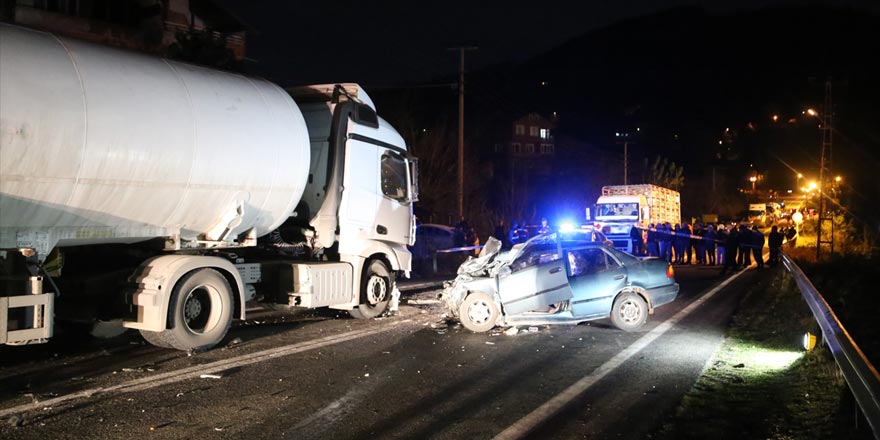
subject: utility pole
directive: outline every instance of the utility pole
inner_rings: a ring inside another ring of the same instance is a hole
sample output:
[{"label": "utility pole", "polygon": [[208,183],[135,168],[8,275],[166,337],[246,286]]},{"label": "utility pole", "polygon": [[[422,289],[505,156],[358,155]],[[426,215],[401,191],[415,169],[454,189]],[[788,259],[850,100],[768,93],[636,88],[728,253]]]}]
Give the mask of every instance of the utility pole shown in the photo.
[{"label": "utility pole", "polygon": [[[834,252],[833,233],[834,226],[833,217],[828,215],[827,210],[825,187],[824,183],[826,178],[832,176],[831,171],[833,120],[833,114],[831,84],[830,78],[825,85],[825,98],[821,116],[819,119],[821,123],[822,139],[818,188],[819,200],[819,208],[817,230],[816,260],[820,262],[821,250],[823,244],[828,244],[832,257]],[[827,229],[828,236],[823,239],[823,229]]]},{"label": "utility pole", "polygon": [[458,46],[460,47],[448,48],[448,50],[458,50],[460,54],[460,64],[458,90],[459,98],[458,144],[458,208],[459,220],[464,219],[464,117],[465,71],[464,67],[465,57],[465,51],[472,50],[476,50],[477,46]]},{"label": "utility pole", "polygon": [[620,140],[619,138],[616,142],[618,144],[623,144],[624,148],[624,186],[628,185],[628,144],[631,143],[635,144],[636,142],[629,140],[629,132],[626,133],[616,133],[616,137],[624,139]]}]

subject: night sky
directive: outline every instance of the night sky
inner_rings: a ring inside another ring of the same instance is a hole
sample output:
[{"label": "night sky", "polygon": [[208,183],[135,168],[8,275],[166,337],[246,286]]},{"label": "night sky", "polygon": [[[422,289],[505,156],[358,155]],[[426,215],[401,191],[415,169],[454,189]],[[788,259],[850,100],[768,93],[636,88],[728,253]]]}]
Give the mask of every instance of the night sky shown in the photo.
[{"label": "night sky", "polygon": [[[801,110],[822,105],[825,78],[833,77],[836,121],[835,172],[846,174],[855,201],[870,209],[880,189],[869,170],[880,165],[880,132],[876,57],[880,24],[880,2],[869,0],[795,2],[747,0],[731,1],[663,1],[659,0],[552,2],[301,2],[221,0],[227,8],[254,31],[249,35],[247,71],[285,86],[335,82],[357,82],[364,85],[379,105],[379,112],[394,123],[395,104],[403,101],[388,91],[406,91],[416,85],[447,84],[456,80],[459,56],[448,48],[463,45],[480,47],[466,55],[469,89],[466,143],[493,145],[490,124],[503,124],[532,111],[546,114],[559,110],[559,134],[591,146],[614,167],[623,157],[610,134],[642,126],[641,139],[631,150],[631,164],[660,155],[685,166],[684,206],[698,216],[713,164],[713,149],[729,127],[735,133],[738,162],[726,164],[729,180],[744,188],[751,165],[767,179],[763,185],[782,190],[794,186],[795,169],[814,176],[818,167],[819,135],[814,122],[803,117]],[[424,118],[456,120],[455,91],[448,86],[409,97]],[[874,209],[872,221],[880,225],[880,210]],[[775,113],[781,123],[769,124]],[[552,87],[537,86],[548,79]]]},{"label": "night sky", "polygon": [[[258,61],[253,67],[255,72],[284,85],[345,81],[360,82],[368,87],[426,82],[443,75],[454,74],[458,68],[458,56],[447,47],[476,44],[480,49],[467,57],[470,68],[480,68],[503,62],[520,62],[553,48],[574,37],[625,19],[633,18],[684,5],[699,5],[711,13],[726,13],[793,3],[781,1],[740,0],[732,1],[685,1],[663,0],[537,2],[520,0],[479,2],[462,0],[438,2],[387,1],[375,2],[353,1],[275,1],[221,0],[228,9],[257,31],[258,35],[249,40],[249,56]],[[808,2],[880,11],[880,3],[870,0],[844,0],[840,1]]]}]

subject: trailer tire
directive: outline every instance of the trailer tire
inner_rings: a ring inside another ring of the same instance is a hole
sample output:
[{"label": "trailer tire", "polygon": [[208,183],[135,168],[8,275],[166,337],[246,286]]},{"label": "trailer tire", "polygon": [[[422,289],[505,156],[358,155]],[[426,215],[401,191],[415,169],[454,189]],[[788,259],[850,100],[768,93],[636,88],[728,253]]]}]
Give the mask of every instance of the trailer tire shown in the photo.
[{"label": "trailer tire", "polygon": [[187,351],[200,351],[212,348],[223,339],[231,326],[234,303],[232,288],[226,278],[215,269],[203,268],[191,272],[181,277],[173,289],[169,303],[168,325],[166,330],[154,333],[144,338],[153,345]]},{"label": "trailer tire", "polygon": [[389,269],[383,261],[374,259],[369,261],[365,268],[362,277],[361,287],[359,295],[360,300],[358,306],[348,312],[352,317],[358,319],[371,319],[379,316],[386,311],[393,295],[394,280]]}]

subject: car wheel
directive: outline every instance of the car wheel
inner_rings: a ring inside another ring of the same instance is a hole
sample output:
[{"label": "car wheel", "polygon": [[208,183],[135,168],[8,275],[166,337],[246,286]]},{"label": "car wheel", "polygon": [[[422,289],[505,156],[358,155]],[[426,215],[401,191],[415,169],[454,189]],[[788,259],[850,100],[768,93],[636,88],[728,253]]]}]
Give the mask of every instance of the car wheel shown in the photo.
[{"label": "car wheel", "polygon": [[355,308],[349,311],[350,315],[357,319],[371,319],[379,316],[384,313],[388,306],[392,297],[393,281],[391,274],[386,265],[380,260],[371,260],[365,269],[362,278],[360,297],[360,304]]},{"label": "car wheel", "polygon": [[476,333],[485,332],[493,328],[500,314],[499,308],[493,298],[486,294],[477,292],[468,295],[459,307],[459,317],[460,321],[464,327]]},{"label": "car wheel", "polygon": [[622,292],[614,301],[610,317],[613,324],[620,329],[626,331],[635,331],[642,327],[647,321],[648,309],[647,304],[641,296],[634,292]]},{"label": "car wheel", "polygon": [[160,332],[140,332],[148,342],[159,347],[183,350],[207,350],[219,343],[226,335],[231,325],[234,302],[232,290],[226,278],[214,269],[204,268],[192,272],[182,277],[176,284],[172,292],[169,304],[168,328]]}]

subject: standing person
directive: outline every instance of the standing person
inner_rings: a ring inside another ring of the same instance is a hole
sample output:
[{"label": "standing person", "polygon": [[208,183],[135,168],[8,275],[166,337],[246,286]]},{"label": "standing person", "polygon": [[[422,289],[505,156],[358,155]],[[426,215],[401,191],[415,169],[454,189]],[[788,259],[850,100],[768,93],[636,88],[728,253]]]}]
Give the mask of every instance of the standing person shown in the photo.
[{"label": "standing person", "polygon": [[690,227],[687,223],[683,223],[681,229],[681,246],[683,250],[682,260],[683,258],[683,264],[690,265],[693,260],[693,254],[691,245],[692,241],[691,237],[692,233]]},{"label": "standing person", "polygon": [[659,257],[659,249],[657,239],[657,234],[656,229],[654,223],[650,223],[648,227],[647,236],[647,248],[648,256],[655,257]]},{"label": "standing person", "polygon": [[545,216],[541,220],[541,225],[539,229],[538,230],[538,234],[543,234],[548,233],[552,230],[551,229],[550,225]]},{"label": "standing person", "polygon": [[735,226],[730,228],[724,246],[725,249],[724,264],[722,268],[721,275],[725,275],[728,269],[736,270],[737,266],[737,252],[739,245],[739,235]]},{"label": "standing person", "polygon": [[705,233],[701,223],[696,223],[694,227],[692,240],[691,241],[692,247],[694,248],[696,255],[696,264],[706,264],[706,253],[705,242],[703,241],[703,237]]},{"label": "standing person", "polygon": [[757,264],[757,269],[762,269],[764,266],[764,262],[762,253],[765,243],[765,239],[764,235],[760,232],[757,225],[752,226],[752,250],[753,256]]},{"label": "standing person", "polygon": [[789,227],[787,231],[786,232],[785,236],[788,241],[788,244],[790,248],[794,248],[795,246],[797,234],[797,229],[796,225],[795,227]]},{"label": "standing person", "polygon": [[672,239],[671,242],[672,251],[674,254],[672,258],[674,264],[682,264],[684,255],[682,243],[682,230],[680,224],[676,223],[673,229],[670,234]]},{"label": "standing person", "polygon": [[777,226],[773,225],[771,229],[768,240],[769,252],[769,256],[768,265],[775,265],[778,263],[779,255],[783,241],[783,234],[777,231]]},{"label": "standing person", "polygon": [[508,239],[511,245],[512,246],[519,243],[519,227],[518,223],[515,219],[511,225],[511,227],[508,233]]},{"label": "standing person", "polygon": [[502,249],[508,249],[512,246],[510,241],[508,232],[503,219],[500,219],[497,224],[494,230],[493,237],[494,237],[502,242]]},{"label": "standing person", "polygon": [[717,236],[714,230],[713,225],[709,224],[706,230],[703,235],[703,251],[705,255],[706,259],[706,264],[713,266],[716,264],[716,242]]},{"label": "standing person", "polygon": [[745,224],[740,224],[738,236],[739,236],[739,248],[738,265],[745,267],[751,266],[751,247],[750,232],[748,226]]},{"label": "standing person", "polygon": [[726,259],[725,255],[726,247],[725,249],[728,232],[725,228],[723,223],[718,223],[717,241],[717,261],[716,259],[717,264],[721,265],[725,264]]},{"label": "standing person", "polygon": [[671,248],[672,244],[672,234],[670,222],[667,222],[657,227],[659,251],[659,256],[668,262],[672,262]]},{"label": "standing person", "polygon": [[630,238],[632,242],[632,255],[639,256],[643,255],[644,242],[643,239],[643,232],[640,224],[636,223],[631,227],[630,234]]}]

